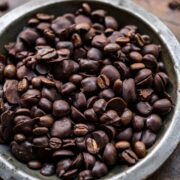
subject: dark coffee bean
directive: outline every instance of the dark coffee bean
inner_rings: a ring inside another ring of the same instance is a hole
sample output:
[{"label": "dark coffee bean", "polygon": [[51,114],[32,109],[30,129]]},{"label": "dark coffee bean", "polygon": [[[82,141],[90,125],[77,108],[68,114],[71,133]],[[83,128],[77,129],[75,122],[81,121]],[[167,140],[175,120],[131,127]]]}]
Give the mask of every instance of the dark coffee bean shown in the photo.
[{"label": "dark coffee bean", "polygon": [[155,143],[156,139],[156,134],[155,134],[149,130],[146,130],[142,135],[142,139],[141,140],[145,145],[148,149],[150,147]]},{"label": "dark coffee bean", "polygon": [[119,29],[118,28],[118,23],[114,17],[110,16],[106,16],[105,19],[105,24],[106,28],[111,28],[115,30]]},{"label": "dark coffee bean", "polygon": [[62,100],[56,100],[55,102],[54,100],[53,107],[53,115],[59,117],[61,117],[67,115],[70,111],[70,107],[68,103],[66,101]]},{"label": "dark coffee bean", "polygon": [[10,65],[5,66],[4,71],[4,76],[10,79],[14,78],[16,75],[16,67],[12,64],[8,64]]},{"label": "dark coffee bean", "polygon": [[42,165],[40,161],[32,160],[34,161],[29,161],[28,163],[28,167],[31,169],[38,170],[36,169],[41,169]]},{"label": "dark coffee bean", "polygon": [[92,48],[90,49],[89,49],[87,53],[87,57],[88,59],[97,60],[101,60],[103,56],[102,52],[98,49],[96,48]]},{"label": "dark coffee bean", "polygon": [[153,72],[156,71],[157,67],[157,60],[154,55],[150,54],[146,54],[143,58],[143,61],[142,62],[144,63],[145,67],[152,70]]},{"label": "dark coffee bean", "polygon": [[161,92],[166,90],[165,89],[169,81],[169,80],[168,76],[164,73],[162,72],[160,72],[156,74],[154,78],[154,85],[157,92]]},{"label": "dark coffee bean", "polygon": [[78,149],[82,151],[86,150],[86,142],[84,137],[77,137],[75,141],[76,141],[76,145]]},{"label": "dark coffee bean", "polygon": [[129,125],[131,122],[133,118],[133,114],[132,111],[128,110],[129,109],[125,109],[125,110],[120,117],[121,119],[121,123],[124,125]]},{"label": "dark coffee bean", "polygon": [[128,66],[127,67],[125,63],[118,61],[116,61],[115,60],[114,65],[118,70],[119,71],[122,78],[122,79],[129,78],[131,73],[130,72],[130,68]]},{"label": "dark coffee bean", "polygon": [[48,146],[48,140],[47,136],[40,136],[42,137],[37,137],[33,139],[33,142],[34,146],[41,148],[49,147]]},{"label": "dark coffee bean", "polygon": [[97,77],[97,83],[99,87],[99,88],[103,89],[107,88],[110,84],[110,82],[107,76],[103,74]]},{"label": "dark coffee bean", "polygon": [[118,79],[114,82],[113,89],[113,90],[116,95],[121,95],[122,91],[122,86],[123,88],[122,83],[123,82],[119,79]]},{"label": "dark coffee bean", "polygon": [[100,92],[99,97],[101,98],[105,98],[103,99],[109,100],[115,97],[114,91],[112,89],[108,88],[109,89],[104,89],[104,90]]},{"label": "dark coffee bean", "polygon": [[91,19],[89,17],[79,14],[81,15],[76,16],[75,19],[75,24],[84,23],[92,24]]},{"label": "dark coffee bean", "polygon": [[150,99],[150,101],[151,105],[155,103],[155,101],[159,100],[159,99],[158,95],[154,94],[153,93]]},{"label": "dark coffee bean", "polygon": [[107,77],[110,81],[111,82],[113,83],[115,80],[120,79],[120,75],[118,71],[115,67],[111,65],[109,65],[105,66],[101,71],[101,74],[103,74],[107,76]]},{"label": "dark coffee bean", "polygon": [[37,136],[39,136],[47,134],[48,130],[48,128],[44,127],[38,127],[33,129],[33,134]]},{"label": "dark coffee bean", "polygon": [[36,18],[40,20],[41,21],[48,21],[53,19],[54,17],[54,15],[51,15],[43,13],[38,13],[37,15],[36,13]]},{"label": "dark coffee bean", "polygon": [[39,107],[45,111],[51,111],[52,109],[52,102],[45,98],[41,98],[39,101]]},{"label": "dark coffee bean", "polygon": [[134,150],[137,155],[141,158],[144,158],[146,155],[146,147],[144,143],[140,141],[136,141],[138,142],[135,142],[134,146]]},{"label": "dark coffee bean", "polygon": [[107,53],[112,53],[117,52],[120,48],[120,46],[118,44],[114,43],[111,43],[107,44],[104,48],[104,52]]},{"label": "dark coffee bean", "polygon": [[54,137],[49,140],[49,144],[50,148],[54,149],[58,149],[62,146],[62,142],[61,139]]},{"label": "dark coffee bean", "polygon": [[68,95],[72,93],[74,90],[75,92],[76,87],[73,83],[69,82],[64,84],[63,84],[61,88],[61,93],[64,95]]},{"label": "dark coffee bean", "polygon": [[87,109],[84,113],[85,116],[88,121],[97,122],[98,120],[97,116],[93,108],[89,109]]},{"label": "dark coffee bean", "polygon": [[22,134],[17,134],[14,136],[14,140],[18,143],[20,143],[26,140],[26,137]]},{"label": "dark coffee bean", "polygon": [[78,177],[79,179],[80,180],[93,180],[93,178],[92,171],[90,170],[84,170],[80,172]]},{"label": "dark coffee bean", "polygon": [[43,115],[45,116],[41,116],[39,119],[39,123],[38,121],[39,126],[46,127],[47,127],[47,128],[52,126],[54,121],[53,117],[49,115]]},{"label": "dark coffee bean", "polygon": [[41,169],[40,173],[44,176],[52,176],[55,172],[55,166],[52,164],[44,164],[42,168]]},{"label": "dark coffee bean", "polygon": [[130,128],[127,128],[123,130],[118,134],[116,138],[120,141],[130,141],[132,137],[133,134],[132,129],[133,128],[128,127]]},{"label": "dark coffee bean", "polygon": [[133,136],[132,137],[132,142],[135,143],[136,141],[140,141],[142,137],[142,131],[138,131],[140,132],[134,132]]},{"label": "dark coffee bean", "polygon": [[131,145],[130,144],[128,141],[118,141],[119,142],[116,142],[115,147],[118,151],[119,150],[129,149]]},{"label": "dark coffee bean", "polygon": [[158,132],[162,125],[162,121],[160,116],[155,114],[151,114],[151,115],[147,117],[146,122],[146,124],[147,128],[156,133],[157,132]]},{"label": "dark coffee bean", "polygon": [[127,105],[125,101],[121,98],[119,97],[114,98],[110,99],[107,103],[106,110],[112,110],[116,111],[120,116],[122,112],[123,112]]},{"label": "dark coffee bean", "polygon": [[51,129],[51,135],[57,137],[62,138],[69,137],[67,136],[71,135],[72,131],[72,123],[70,119],[65,117],[57,121],[55,121]]},{"label": "dark coffee bean", "polygon": [[108,125],[113,124],[117,122],[120,122],[121,119],[120,118],[116,111],[112,110],[110,110],[106,112],[102,114],[102,115],[99,120],[100,120],[101,123]]},{"label": "dark coffee bean", "polygon": [[145,125],[145,118],[141,116],[137,115],[135,115],[132,121],[132,126],[134,130],[139,131],[143,129]]},{"label": "dark coffee bean", "polygon": [[91,108],[96,101],[98,100],[98,96],[94,96],[90,97],[87,101],[87,108]]},{"label": "dark coffee bean", "polygon": [[51,87],[53,88],[49,87],[51,88],[45,87],[43,87],[41,93],[42,93],[42,97],[51,100],[49,101],[54,101],[55,100],[57,96],[57,92],[55,88]]},{"label": "dark coffee bean", "polygon": [[74,170],[69,170],[64,174],[63,174],[62,178],[66,180],[72,179],[76,178],[78,169],[72,169]]},{"label": "dark coffee bean", "polygon": [[72,75],[69,79],[69,81],[73,83],[74,84],[79,85],[82,80],[83,79],[81,75],[77,74]]},{"label": "dark coffee bean", "polygon": [[145,67],[146,66],[142,63],[133,63],[133,65],[132,63],[130,67],[132,71],[133,69],[134,71],[137,70],[144,69]]},{"label": "dark coffee bean", "polygon": [[126,162],[131,165],[136,164],[137,160],[138,162],[138,157],[137,156],[132,150],[128,149],[126,151],[125,149],[122,153],[122,159]]},{"label": "dark coffee bean", "polygon": [[106,37],[102,34],[100,35],[96,35],[92,40],[92,46],[94,46],[96,48],[100,48],[100,49],[104,48],[104,47],[107,43],[107,41]]},{"label": "dark coffee bean", "polygon": [[125,44],[129,42],[130,41],[129,37],[125,37],[121,36],[123,37],[119,37],[116,39],[116,43],[121,44]]},{"label": "dark coffee bean", "polygon": [[103,160],[104,160],[106,164],[110,166],[115,164],[117,159],[117,152],[115,147],[112,143],[108,143],[105,147],[103,154]]},{"label": "dark coffee bean", "polygon": [[97,82],[96,77],[88,77],[84,79],[81,81],[81,82],[83,89],[85,93],[91,93],[96,92],[98,87],[97,86]]},{"label": "dark coffee bean", "polygon": [[93,106],[93,110],[96,112],[94,113],[101,114],[105,111],[106,107],[106,101],[104,99],[100,99],[96,101]]},{"label": "dark coffee bean", "polygon": [[84,3],[82,4],[82,8],[84,12],[84,13],[89,14],[91,13],[91,7],[88,3]]},{"label": "dark coffee bean", "polygon": [[139,52],[133,51],[129,54],[129,55],[132,60],[137,63],[141,62],[143,57],[142,56]]},{"label": "dark coffee bean", "polygon": [[152,71],[149,69],[143,69],[141,70],[140,70],[135,78],[135,81],[136,85],[141,86],[147,86],[148,84],[148,86],[152,84],[153,82]]},{"label": "dark coffee bean", "polygon": [[72,166],[75,168],[80,168],[82,166],[84,159],[83,160],[83,156],[80,152],[74,159],[72,163]]},{"label": "dark coffee bean", "polygon": [[96,162],[92,170],[93,177],[94,176],[96,177],[99,178],[105,175],[108,171],[107,166],[103,163],[99,161],[96,161]]},{"label": "dark coffee bean", "polygon": [[85,97],[84,93],[80,92],[81,93],[77,93],[75,96],[74,105],[76,108],[82,110],[80,109],[85,109],[86,107],[86,95]]},{"label": "dark coffee bean", "polygon": [[33,87],[36,88],[40,88],[42,86],[42,82],[40,78],[38,77],[34,77],[31,82]]},{"label": "dark coffee bean", "polygon": [[144,55],[147,54],[151,54],[155,56],[156,57],[158,57],[161,50],[161,47],[157,45],[154,44],[150,44],[145,46],[144,47],[142,51]]},{"label": "dark coffee bean", "polygon": [[159,114],[163,114],[162,115],[166,114],[171,111],[172,107],[172,106],[171,102],[167,99],[160,99],[156,101],[155,102],[153,105],[153,110]]},{"label": "dark coffee bean", "polygon": [[148,102],[145,102],[141,101],[137,103],[136,106],[137,111],[142,115],[146,116],[150,114],[152,112],[153,108]]},{"label": "dark coffee bean", "polygon": [[4,94],[8,102],[12,104],[18,104],[20,100],[19,94],[18,91],[18,81],[16,80],[6,80],[4,85],[3,88]]},{"label": "dark coffee bean", "polygon": [[131,79],[127,79],[123,81],[122,88],[122,96],[124,100],[128,103],[135,102],[137,97],[136,92],[135,82],[134,79],[130,78]]},{"label": "dark coffee bean", "polygon": [[84,152],[83,153],[84,162],[86,169],[92,169],[96,161],[96,158],[92,155],[90,153]]}]

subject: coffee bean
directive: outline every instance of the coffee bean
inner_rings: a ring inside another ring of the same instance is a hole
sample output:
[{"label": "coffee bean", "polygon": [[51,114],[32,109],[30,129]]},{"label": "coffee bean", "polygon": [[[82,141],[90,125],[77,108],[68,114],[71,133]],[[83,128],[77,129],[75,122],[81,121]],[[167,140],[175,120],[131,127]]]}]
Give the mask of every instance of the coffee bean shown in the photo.
[{"label": "coffee bean", "polygon": [[139,131],[143,129],[145,125],[145,118],[141,116],[137,115],[135,115],[132,121],[132,125],[134,130]]},{"label": "coffee bean", "polygon": [[49,144],[50,148],[55,149],[59,149],[61,147],[62,143],[61,139],[54,137],[49,140]]},{"label": "coffee bean", "polygon": [[52,126],[54,121],[53,117],[52,117],[49,115],[43,115],[45,116],[41,116],[39,119],[39,120],[38,124],[43,127],[47,127],[47,128]]},{"label": "coffee bean", "polygon": [[25,78],[21,80],[18,84],[18,91],[21,92],[25,92],[28,88],[28,80]]},{"label": "coffee bean", "polygon": [[84,113],[84,114],[87,120],[88,119],[90,121],[95,122],[99,121],[98,120],[97,116],[93,108],[89,109],[87,109]]},{"label": "coffee bean", "polygon": [[146,146],[148,148],[152,146],[156,140],[156,134],[155,134],[149,130],[146,130],[142,135],[142,140],[141,140]]},{"label": "coffee bean", "polygon": [[44,110],[47,111],[51,111],[52,109],[52,102],[45,98],[41,98],[39,101],[39,107]]},{"label": "coffee bean", "polygon": [[120,48],[120,46],[118,44],[114,43],[109,43],[111,44],[107,44],[104,48],[104,52],[107,53],[113,53],[119,50]]},{"label": "coffee bean", "polygon": [[172,106],[171,102],[167,99],[159,99],[161,100],[157,100],[153,105],[153,110],[159,114],[164,114],[162,115],[169,113],[167,112],[171,112],[170,111],[172,107]]},{"label": "coffee bean", "polygon": [[110,82],[107,76],[102,74],[103,75],[98,76],[97,79],[97,83],[100,88],[103,89],[107,88],[110,84]]},{"label": "coffee bean", "polygon": [[70,134],[71,136],[72,130],[72,124],[70,119],[65,117],[57,121],[55,121],[51,129],[51,135],[57,137],[61,138],[68,137]]},{"label": "coffee bean", "polygon": [[162,121],[160,116],[155,114],[151,114],[151,115],[147,117],[146,122],[146,124],[147,128],[156,133],[157,132],[158,132],[162,125]]},{"label": "coffee bean", "polygon": [[106,164],[110,166],[115,164],[117,159],[117,152],[115,147],[112,143],[108,143],[105,147],[103,154],[103,160],[104,160]]},{"label": "coffee bean", "polygon": [[135,142],[134,146],[134,150],[137,155],[141,158],[145,157],[146,155],[146,148],[144,143],[140,141],[136,141],[138,142]]},{"label": "coffee bean", "polygon": [[10,79],[14,78],[16,75],[16,67],[12,64],[7,65],[4,69],[4,76]]},{"label": "coffee bean", "polygon": [[89,153],[85,152],[83,152],[83,156],[86,169],[92,169],[96,161],[95,157]]},{"label": "coffee bean", "polygon": [[109,65],[105,66],[103,69],[102,67],[101,74],[103,74],[107,76],[107,77],[110,81],[111,82],[113,83],[115,80],[120,79],[120,75],[118,71],[115,67],[111,65]]},{"label": "coffee bean", "polygon": [[48,128],[44,127],[38,127],[34,129],[33,130],[33,134],[39,136],[47,134],[48,130]]},{"label": "coffee bean", "polygon": [[94,46],[96,48],[101,48],[99,49],[103,48],[105,48],[103,47],[107,44],[107,40],[106,37],[102,34],[100,35],[96,35],[92,40],[92,46]]},{"label": "coffee bean", "polygon": [[42,137],[37,137],[33,139],[33,143],[35,147],[44,148],[48,146],[48,138],[45,136],[40,136]]},{"label": "coffee bean", "polygon": [[131,150],[129,149],[125,150],[122,152],[122,159],[128,163],[128,164],[132,165],[136,163],[138,159],[137,155]]},{"label": "coffee bean", "polygon": [[61,93],[64,95],[68,95],[72,93],[74,90],[75,92],[76,87],[73,83],[69,82],[67,83],[62,85],[61,89]]},{"label": "coffee bean", "polygon": [[69,105],[66,101],[62,100],[56,100],[55,102],[54,100],[53,107],[53,115],[56,116],[60,117],[64,116],[68,114],[70,110],[70,106]]},{"label": "coffee bean", "polygon": [[33,160],[35,161],[29,161],[28,163],[28,167],[31,169],[36,169],[34,170],[41,169],[42,165],[41,162],[37,161]]},{"label": "coffee bean", "polygon": [[74,121],[80,122],[84,122],[86,119],[85,115],[79,111],[79,110],[72,106],[71,109],[71,117],[72,117]]},{"label": "coffee bean", "polygon": [[123,130],[117,135],[117,137],[116,138],[120,141],[130,141],[132,137],[133,134],[132,129],[133,128],[127,128]]},{"label": "coffee bean", "polygon": [[148,102],[145,102],[141,101],[137,103],[136,106],[137,111],[142,115],[146,116],[150,114],[151,113],[153,108],[152,107]]},{"label": "coffee bean", "polygon": [[64,158],[73,157],[74,155],[74,153],[72,151],[68,150],[60,149],[62,150],[58,150],[53,153],[52,157],[55,159],[59,159],[63,157]]},{"label": "coffee bean", "polygon": [[144,55],[147,54],[151,54],[155,56],[156,57],[158,57],[161,50],[161,47],[157,45],[154,44],[150,44],[145,46],[144,47],[142,51]]},{"label": "coffee bean", "polygon": [[74,84],[79,85],[82,80],[83,79],[81,75],[77,74],[72,75],[69,79],[69,81],[73,83]]},{"label": "coffee bean", "polygon": [[120,118],[121,118],[121,123],[124,125],[129,125],[131,122],[133,118],[133,115],[132,111],[131,111],[127,109],[125,109],[125,110],[122,114]]},{"label": "coffee bean", "polygon": [[106,107],[106,101],[104,99],[100,99],[96,101],[93,106],[93,110],[96,112],[94,113],[101,114],[105,111]]},{"label": "coffee bean", "polygon": [[83,136],[87,134],[88,132],[88,126],[85,124],[77,124],[74,126],[74,130],[73,131],[76,136]]},{"label": "coffee bean", "polygon": [[132,60],[137,63],[141,62],[143,57],[142,56],[140,53],[133,51],[129,54],[129,55]]},{"label": "coffee bean", "polygon": [[105,24],[106,28],[111,28],[115,30],[119,29],[118,28],[118,23],[114,17],[110,16],[106,16],[105,19]]},{"label": "coffee bean", "polygon": [[153,70],[151,71],[156,71],[157,67],[157,60],[154,55],[150,54],[146,54],[143,58],[143,62],[146,68]]},{"label": "coffee bean", "polygon": [[103,163],[99,161],[96,161],[96,162],[92,170],[93,177],[94,176],[98,178],[102,177],[103,176],[107,173],[108,170],[106,165]]},{"label": "coffee bean", "polygon": [[109,100],[115,97],[114,91],[112,89],[108,88],[109,89],[105,89],[99,93],[99,97],[102,98],[106,99],[104,100]]},{"label": "coffee bean", "polygon": [[127,141],[119,141],[118,143],[117,141],[115,145],[116,149],[120,150],[129,149],[130,147],[130,143]]},{"label": "coffee bean", "polygon": [[100,149],[100,147],[98,147],[98,145],[96,141],[97,140],[92,139],[94,138],[89,138],[86,140],[86,144],[88,152],[92,153],[90,154],[95,154],[99,153]]},{"label": "coffee bean", "polygon": [[101,123],[108,125],[113,124],[117,122],[120,122],[121,119],[120,118],[116,111],[112,110],[110,110],[106,112],[102,114],[102,115],[99,120],[100,120]]},{"label": "coffee bean", "polygon": [[81,82],[83,89],[85,93],[92,93],[96,91],[97,91],[97,82],[96,77],[88,77],[84,79],[81,81]]},{"label": "coffee bean", "polygon": [[17,134],[14,136],[14,140],[18,143],[22,143],[21,142],[25,141],[26,137],[22,134]]},{"label": "coffee bean", "polygon": [[92,48],[90,49],[89,49],[87,53],[87,57],[88,59],[97,60],[101,60],[103,56],[102,52],[98,49],[96,48]]}]

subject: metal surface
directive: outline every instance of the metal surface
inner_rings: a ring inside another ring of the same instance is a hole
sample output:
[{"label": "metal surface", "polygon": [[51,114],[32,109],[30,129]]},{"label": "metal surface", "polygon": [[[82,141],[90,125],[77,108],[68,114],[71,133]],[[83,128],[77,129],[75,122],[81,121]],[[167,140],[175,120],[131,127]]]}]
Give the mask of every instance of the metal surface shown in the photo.
[{"label": "metal surface", "polygon": [[[146,12],[132,2],[125,0],[109,0],[103,1],[91,0],[87,0],[93,8],[104,8],[112,15],[116,17],[121,25],[131,24],[136,24],[140,29],[140,31],[151,35],[155,43],[158,43],[162,45],[162,57],[171,80],[171,84],[169,91],[172,96],[175,105],[173,110],[165,119],[165,124],[161,131],[155,144],[149,151],[148,155],[144,159],[139,161],[134,167],[126,167],[118,166],[111,170],[108,175],[101,179],[108,179],[117,180],[121,179],[126,180],[138,180],[146,178],[162,165],[162,164],[174,150],[180,139],[180,135],[179,131],[180,127],[180,119],[179,121],[180,112],[180,45],[174,36],[167,28],[164,24],[160,22],[157,18]],[[14,40],[19,31],[22,29],[25,24],[26,20],[37,12],[47,12],[59,15],[68,12],[73,12],[80,6],[81,0],[68,0],[64,1],[60,0],[51,0],[47,1],[41,0],[35,0],[24,5],[12,11],[0,19],[0,51],[3,52],[3,45],[8,42]],[[23,179],[31,180],[40,179],[44,180],[49,179],[53,180],[58,179],[55,175],[50,178],[41,176],[38,171],[33,171],[29,169],[14,158],[9,151],[8,147],[0,145],[0,175],[4,180],[10,179],[25,180]]]}]

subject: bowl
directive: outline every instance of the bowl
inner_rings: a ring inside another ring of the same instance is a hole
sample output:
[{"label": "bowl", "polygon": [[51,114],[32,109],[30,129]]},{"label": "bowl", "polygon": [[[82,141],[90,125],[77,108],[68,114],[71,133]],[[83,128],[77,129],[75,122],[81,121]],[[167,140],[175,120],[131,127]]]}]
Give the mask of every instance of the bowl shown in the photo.
[{"label": "bowl", "polygon": [[[132,167],[117,166],[110,171],[109,174],[102,178],[103,179],[120,180],[118,179],[127,180],[132,179],[136,180],[145,179],[162,165],[163,163],[170,155],[176,147],[180,139],[180,123],[179,119],[180,113],[180,45],[174,36],[160,20],[136,5],[132,1],[116,0],[108,0],[104,1],[96,0],[87,0],[83,1],[79,0],[74,1],[72,0],[52,0],[48,1],[40,0],[34,0],[12,11],[4,16],[0,20],[0,52],[4,54],[3,45],[8,42],[14,40],[16,36],[25,25],[28,19],[36,13],[39,12],[53,13],[59,15],[68,12],[73,12],[78,8],[82,2],[88,2],[94,8],[105,8],[112,16],[116,17],[120,25],[133,24],[137,25],[139,27],[140,31],[150,35],[156,44],[161,44],[162,48],[162,58],[164,62],[171,81],[171,85],[168,92],[171,94],[174,104],[173,110],[169,115],[165,117],[164,125],[159,134],[156,143],[150,148],[147,156]],[[39,172],[28,169],[25,165],[16,160],[11,154],[8,147],[4,145],[0,145],[0,176],[4,179],[30,180],[41,179],[41,180],[58,179],[56,176],[48,177],[41,176]]]}]

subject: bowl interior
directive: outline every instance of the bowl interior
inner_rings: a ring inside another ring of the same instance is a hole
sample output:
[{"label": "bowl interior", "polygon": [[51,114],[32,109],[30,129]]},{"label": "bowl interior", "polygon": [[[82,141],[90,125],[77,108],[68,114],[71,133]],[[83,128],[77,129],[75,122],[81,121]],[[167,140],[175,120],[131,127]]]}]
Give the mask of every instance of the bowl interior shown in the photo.
[{"label": "bowl interior", "polygon": [[[168,50],[166,46],[160,38],[157,32],[156,32],[151,28],[143,21],[134,15],[133,13],[123,9],[123,7],[117,7],[101,2],[93,2],[89,1],[93,9],[98,9],[102,8],[108,11],[109,14],[115,17],[118,21],[121,27],[128,24],[134,24],[138,26],[141,33],[147,34],[152,37],[154,43],[161,44],[162,48],[162,57],[161,57],[165,64],[166,69],[171,81],[171,85],[170,85],[168,90],[172,97],[174,103],[176,102],[177,90],[177,77],[173,65],[173,61]],[[4,44],[14,40],[19,32],[21,31],[26,24],[27,20],[35,14],[35,13],[40,12],[51,13],[57,15],[57,16],[68,12],[74,12],[82,5],[80,0],[75,1],[71,0],[73,1],[58,2],[52,5],[51,5],[37,9],[28,14],[25,15],[12,23],[2,34],[0,38],[0,49],[1,53],[5,53],[3,48]],[[40,175],[38,171],[33,171],[29,169],[23,164],[16,160],[11,154],[8,147],[4,146],[0,146],[0,150],[2,155],[13,165],[17,168],[32,176],[42,179],[50,179],[45,177]],[[165,117],[164,125],[159,134],[156,142],[153,147],[149,151],[148,157],[150,155],[152,150],[161,140],[166,131],[170,124],[173,113],[173,110],[169,115]],[[117,165],[104,179],[108,179],[114,175],[124,171],[128,168],[123,166],[118,167]],[[55,175],[51,179],[58,179]],[[147,160],[145,158],[143,161]]]}]

